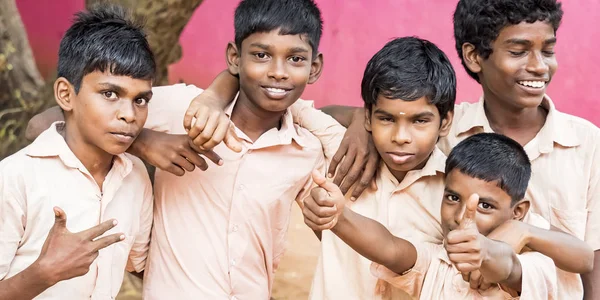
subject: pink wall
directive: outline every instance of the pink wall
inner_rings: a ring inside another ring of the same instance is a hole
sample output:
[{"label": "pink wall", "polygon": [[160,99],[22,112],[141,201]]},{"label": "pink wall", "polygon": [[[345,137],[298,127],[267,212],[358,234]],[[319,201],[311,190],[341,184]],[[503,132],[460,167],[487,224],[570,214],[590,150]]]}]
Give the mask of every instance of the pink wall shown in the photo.
[{"label": "pink wall", "polygon": [[[469,78],[460,63],[453,45],[452,15],[456,2],[448,0],[316,0],[323,12],[325,29],[320,48],[325,57],[325,70],[320,80],[305,91],[304,98],[316,99],[318,105],[337,104],[361,105],[360,92],[360,82],[364,68],[369,58],[391,38],[408,35],[414,35],[431,40],[443,49],[450,58],[457,72],[459,101],[476,101],[481,92],[478,84]],[[600,91],[598,80],[600,73],[597,66],[600,59],[600,26],[594,25],[600,17],[600,2],[593,0],[563,1],[565,13],[563,24],[558,33],[557,55],[560,67],[549,89],[549,93],[560,110],[583,117],[600,126],[600,100],[595,98]],[[224,69],[224,50],[227,42],[233,38],[233,12],[238,0],[204,0],[183,33],[181,41],[184,55],[181,61],[170,68],[170,80],[174,82],[182,80],[205,88],[218,72]],[[83,7],[83,0],[56,0],[50,1],[28,0],[17,0],[38,64],[44,75],[55,68],[57,48],[61,35],[69,25],[72,14]]]}]

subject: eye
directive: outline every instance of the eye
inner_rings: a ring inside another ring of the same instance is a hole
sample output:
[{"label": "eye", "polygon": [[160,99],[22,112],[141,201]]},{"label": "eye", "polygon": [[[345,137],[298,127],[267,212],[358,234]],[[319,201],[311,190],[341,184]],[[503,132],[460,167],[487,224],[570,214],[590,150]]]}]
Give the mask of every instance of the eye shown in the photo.
[{"label": "eye", "polygon": [[446,198],[450,201],[454,202],[458,202],[460,200],[459,197],[456,196],[456,195],[448,194],[450,195],[446,195]]},{"label": "eye", "polygon": [[102,92],[103,96],[108,99],[114,100],[118,98],[116,93],[112,91],[106,91]]},{"label": "eye", "polygon": [[255,57],[262,60],[267,58],[269,56],[266,53],[262,52],[258,52],[254,54]]},{"label": "eye", "polygon": [[525,51],[509,51],[510,54],[515,57],[519,57],[525,54]]},{"label": "eye", "polygon": [[298,56],[292,56],[291,58],[290,56],[290,60],[295,63],[297,63],[302,62],[306,60],[304,57]]},{"label": "eye", "polygon": [[419,124],[425,124],[429,122],[429,120],[423,119],[418,119],[414,121],[414,123]]},{"label": "eye", "polygon": [[136,104],[140,106],[147,106],[149,101],[148,99],[143,98],[139,98],[135,100],[135,104]]},{"label": "eye", "polygon": [[543,54],[547,56],[552,56],[556,53],[552,50],[545,50],[547,51],[543,51]]},{"label": "eye", "polygon": [[383,122],[393,122],[393,119],[390,117],[384,116],[381,116],[377,117],[377,119]]},{"label": "eye", "polygon": [[480,202],[478,205],[478,207],[484,210],[489,210],[494,208],[495,207],[491,205],[491,204],[483,202]]}]

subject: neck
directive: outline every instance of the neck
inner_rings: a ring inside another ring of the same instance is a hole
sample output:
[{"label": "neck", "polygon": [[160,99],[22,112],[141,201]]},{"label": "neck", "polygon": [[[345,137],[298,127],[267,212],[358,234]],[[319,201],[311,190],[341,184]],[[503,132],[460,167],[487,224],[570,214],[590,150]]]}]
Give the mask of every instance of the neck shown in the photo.
[{"label": "neck", "polygon": [[544,125],[546,121],[547,111],[541,106],[524,108],[508,107],[504,104],[493,100],[489,101],[484,98],[484,107],[485,113],[491,127],[494,132],[508,136],[523,145],[527,144],[530,140],[534,138]]},{"label": "neck", "polygon": [[86,142],[78,130],[75,126],[69,126],[69,122],[66,122],[65,129],[60,132],[71,150],[93,177],[98,185],[101,187],[104,179],[110,170],[114,156],[101,149]]},{"label": "neck", "polygon": [[280,126],[281,120],[285,112],[273,112],[267,111],[257,106],[247,98],[241,90],[238,99],[233,109],[231,117],[231,121],[253,141],[255,141],[264,133],[273,128],[279,128]]}]

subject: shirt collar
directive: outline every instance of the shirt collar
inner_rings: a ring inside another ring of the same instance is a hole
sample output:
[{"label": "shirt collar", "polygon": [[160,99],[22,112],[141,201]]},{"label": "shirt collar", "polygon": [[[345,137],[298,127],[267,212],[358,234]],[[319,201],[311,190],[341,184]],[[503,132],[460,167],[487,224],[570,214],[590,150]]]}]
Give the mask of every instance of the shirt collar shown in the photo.
[{"label": "shirt collar", "polygon": [[[580,145],[580,141],[574,133],[571,125],[562,113],[558,111],[549,96],[545,95],[540,106],[547,110],[548,114],[544,125],[538,134],[540,146],[540,152],[545,153],[551,152],[555,142],[565,147],[574,147]],[[483,95],[476,104],[468,106],[461,119],[457,124],[457,133],[462,134],[476,127],[484,128],[484,132],[493,132],[489,124],[489,122],[485,113]]]},{"label": "shirt collar", "polygon": [[[296,143],[303,148],[307,146],[306,137],[306,133],[299,132],[297,126],[294,124],[292,114],[290,108],[287,108],[281,119],[281,129],[274,128],[268,131],[264,134],[258,140],[253,143],[250,138],[234,124],[236,133],[240,138],[251,144],[254,144],[252,148],[262,148],[275,145],[290,145],[293,139]],[[225,109],[225,113],[230,119],[239,96],[239,92],[238,95]],[[275,135],[268,134],[274,131]],[[276,137],[273,139],[267,138],[269,137]]]},{"label": "shirt collar", "polygon": [[[65,125],[65,121],[60,121],[54,123],[46,130],[39,135],[26,149],[26,154],[31,157],[49,158],[56,157],[60,159],[64,165],[70,168],[75,168],[85,172],[85,173],[89,173],[85,167],[72,151],[67,144],[61,133],[64,129]],[[113,168],[117,168],[123,177],[130,173],[132,169],[132,162],[124,153],[122,154],[116,155],[113,161]]]}]

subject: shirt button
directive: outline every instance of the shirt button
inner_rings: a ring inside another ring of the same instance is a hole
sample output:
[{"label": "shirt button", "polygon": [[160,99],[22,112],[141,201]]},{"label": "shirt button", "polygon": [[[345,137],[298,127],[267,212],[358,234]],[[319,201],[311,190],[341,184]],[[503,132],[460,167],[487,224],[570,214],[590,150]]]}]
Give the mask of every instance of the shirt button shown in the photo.
[{"label": "shirt button", "polygon": [[238,225],[234,225],[232,229],[233,232],[237,232],[238,230]]},{"label": "shirt button", "polygon": [[240,190],[244,190],[245,186],[242,184],[240,185],[239,185],[238,189]]},{"label": "shirt button", "polygon": [[232,295],[231,300],[237,300],[237,299],[234,295],[233,297]]},{"label": "shirt button", "polygon": [[231,266],[235,266],[236,265],[236,261],[237,260],[233,259],[231,261]]}]

